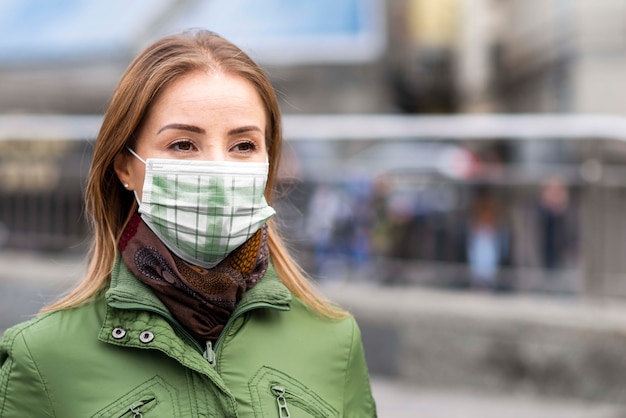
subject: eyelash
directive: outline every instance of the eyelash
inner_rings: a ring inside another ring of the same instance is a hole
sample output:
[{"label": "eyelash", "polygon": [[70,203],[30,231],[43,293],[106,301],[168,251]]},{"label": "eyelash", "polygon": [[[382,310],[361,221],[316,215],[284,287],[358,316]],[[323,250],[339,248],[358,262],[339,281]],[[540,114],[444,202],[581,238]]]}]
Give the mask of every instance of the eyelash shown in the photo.
[{"label": "eyelash", "polygon": [[[232,148],[236,149],[238,147],[245,146],[250,148],[243,151],[238,151],[245,153],[257,151],[258,147],[256,143],[252,141],[243,141],[235,144]],[[179,140],[174,142],[170,146],[170,148],[178,151],[185,152],[189,152],[193,150],[182,150],[176,148],[182,145],[189,145],[195,149],[197,149],[193,141],[189,140]]]},{"label": "eyelash", "polygon": [[179,140],[172,143],[169,148],[179,151],[184,152],[189,152],[192,150],[182,150],[176,148],[181,146],[179,145],[189,145],[194,148],[197,149],[193,141],[189,140]]},{"label": "eyelash", "polygon": [[257,145],[252,141],[244,141],[236,144],[235,145],[233,148],[239,147],[241,146],[245,146],[249,147],[249,149],[241,152],[253,152],[257,150]]}]

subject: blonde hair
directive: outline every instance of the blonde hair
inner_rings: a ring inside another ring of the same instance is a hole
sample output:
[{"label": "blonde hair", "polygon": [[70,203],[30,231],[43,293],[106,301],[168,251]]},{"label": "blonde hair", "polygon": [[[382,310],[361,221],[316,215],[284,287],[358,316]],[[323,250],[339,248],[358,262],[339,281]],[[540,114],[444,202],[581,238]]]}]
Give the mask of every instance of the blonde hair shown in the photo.
[{"label": "blonde hair", "polygon": [[[267,201],[271,204],[277,176],[282,144],[281,116],[277,98],[269,80],[262,69],[246,54],[236,46],[212,32],[200,30],[165,37],[153,43],[141,52],[125,71],[114,93],[105,115],[95,144],[92,163],[85,195],[86,209],[91,221],[94,233],[86,276],[71,293],[55,303],[42,309],[43,312],[69,308],[81,305],[108,287],[111,273],[117,254],[117,244],[127,222],[136,210],[136,204],[132,194],[123,188],[113,168],[113,161],[118,154],[126,151],[126,146],[132,146],[133,139],[153,101],[171,82],[184,75],[195,70],[219,71],[240,76],[252,83],[263,102],[268,118],[266,137],[270,165],[266,194]],[[330,303],[315,292],[311,283],[300,267],[289,254],[274,222],[270,220],[268,239],[270,254],[278,275],[287,288],[306,303],[311,309],[323,317],[332,318],[342,318],[348,314]]]}]

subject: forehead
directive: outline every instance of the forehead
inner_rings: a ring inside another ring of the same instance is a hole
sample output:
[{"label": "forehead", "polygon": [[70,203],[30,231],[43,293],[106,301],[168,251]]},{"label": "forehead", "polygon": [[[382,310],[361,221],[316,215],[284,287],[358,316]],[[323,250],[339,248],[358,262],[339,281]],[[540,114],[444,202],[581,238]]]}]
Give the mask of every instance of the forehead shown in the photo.
[{"label": "forehead", "polygon": [[255,109],[266,113],[264,102],[254,84],[240,75],[220,72],[202,71],[197,70],[182,75],[167,85],[156,97],[149,108],[149,112],[162,107],[188,107],[192,110],[208,110],[235,107],[241,107],[250,110]]},{"label": "forehead", "polygon": [[177,123],[189,124],[201,127],[208,132],[215,132],[219,129],[237,128],[233,125],[257,125],[264,134],[267,148],[271,149],[275,140],[273,133],[275,129],[273,116],[278,111],[266,105],[273,102],[272,97],[264,97],[269,93],[246,78],[236,73],[195,70],[181,75],[166,85],[152,101],[137,128],[137,139],[141,139],[145,134],[154,135],[162,127],[168,124]]}]

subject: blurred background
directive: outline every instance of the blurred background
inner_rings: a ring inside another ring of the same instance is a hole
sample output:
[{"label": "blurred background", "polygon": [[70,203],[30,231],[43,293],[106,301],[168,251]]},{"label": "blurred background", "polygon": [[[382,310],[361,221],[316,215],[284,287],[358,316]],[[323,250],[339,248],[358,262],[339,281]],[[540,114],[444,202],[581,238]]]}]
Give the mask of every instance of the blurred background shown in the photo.
[{"label": "blurred background", "polygon": [[119,77],[134,56],[154,38],[189,28],[206,27],[237,43],[266,69],[281,99],[286,139],[276,210],[289,247],[324,292],[350,309],[360,322],[382,416],[424,416],[617,417],[626,414],[626,256],[626,225],[622,215],[626,209],[626,3],[619,0],[142,0],[131,1],[3,0],[0,4],[0,330],[26,319],[82,277],[91,232],[83,215],[82,194],[101,117]]}]

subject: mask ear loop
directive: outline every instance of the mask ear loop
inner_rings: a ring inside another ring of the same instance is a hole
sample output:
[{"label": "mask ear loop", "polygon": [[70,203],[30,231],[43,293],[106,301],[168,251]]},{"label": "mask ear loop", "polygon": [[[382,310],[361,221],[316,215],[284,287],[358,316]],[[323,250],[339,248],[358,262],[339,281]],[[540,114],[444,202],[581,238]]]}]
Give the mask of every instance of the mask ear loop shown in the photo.
[{"label": "mask ear loop", "polygon": [[[140,161],[146,165],[146,161],[139,156],[135,151],[130,148],[131,147],[126,146],[126,149],[135,157]],[[136,191],[137,190],[133,190],[133,193],[138,204],[139,205],[141,205],[141,201]]]},{"label": "mask ear loop", "polygon": [[133,190],[133,193],[137,203],[138,203],[139,206],[141,206],[141,200],[140,200],[138,195],[136,191],[137,190]]},{"label": "mask ear loop", "polygon": [[135,151],[130,148],[131,147],[126,146],[126,149],[134,156],[139,160],[146,165],[146,161],[139,156]]}]

